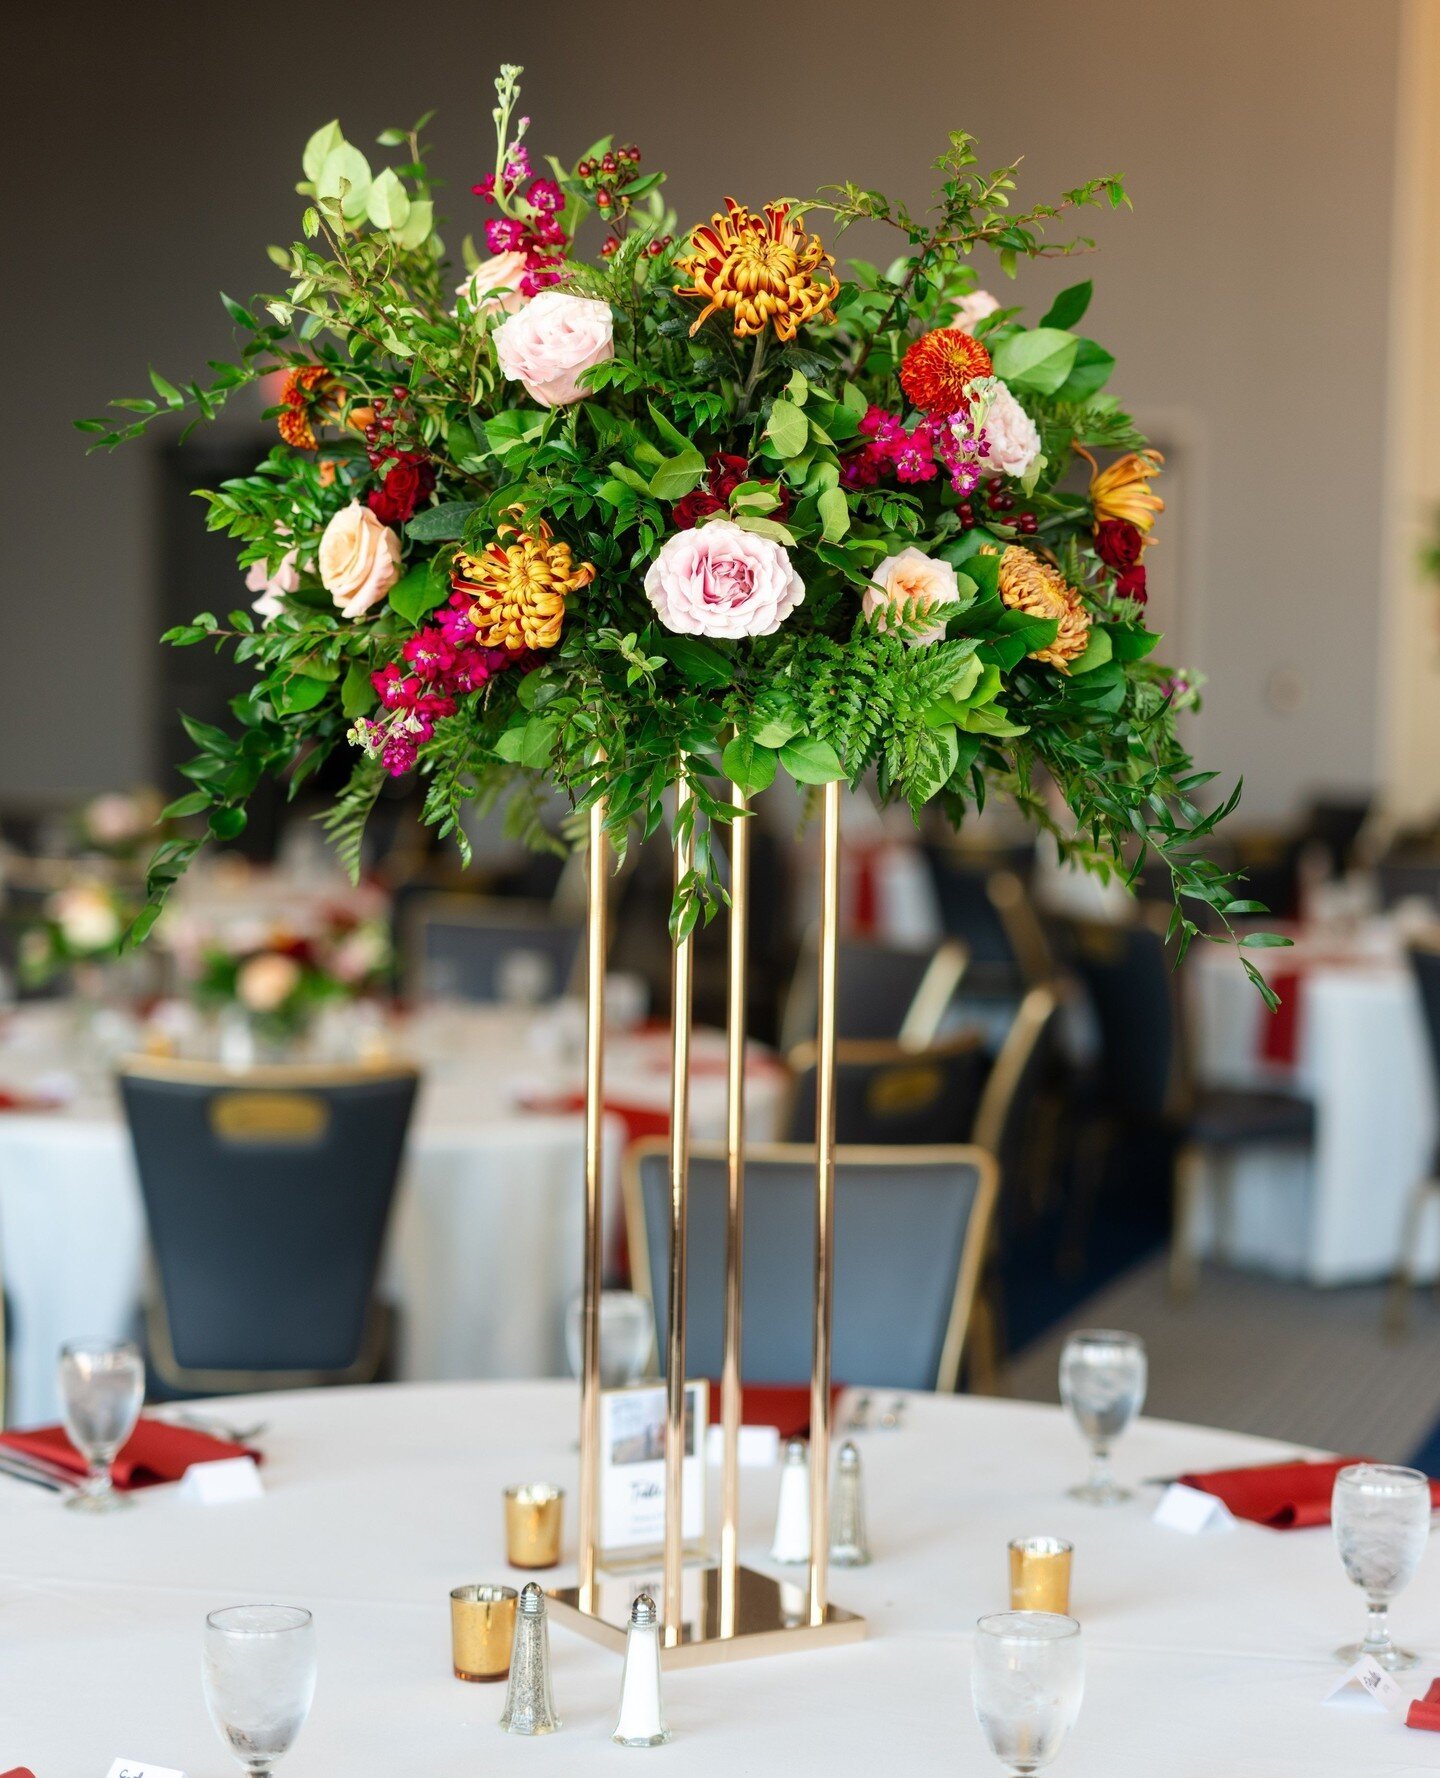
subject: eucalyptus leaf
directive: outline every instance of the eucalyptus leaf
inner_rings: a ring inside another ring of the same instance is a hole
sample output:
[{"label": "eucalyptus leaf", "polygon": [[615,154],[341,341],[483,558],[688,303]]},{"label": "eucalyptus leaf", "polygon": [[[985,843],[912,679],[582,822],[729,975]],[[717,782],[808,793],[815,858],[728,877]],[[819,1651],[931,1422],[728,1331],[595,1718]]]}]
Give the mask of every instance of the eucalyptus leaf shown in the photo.
[{"label": "eucalyptus leaf", "polygon": [[[342,141],[327,154],[316,180],[316,192],[319,199],[340,199],[342,214],[347,221],[356,222],[365,216],[371,184],[369,163],[361,151]],[[342,183],[346,186],[342,195]]]},{"label": "eucalyptus leaf", "polygon": [[314,132],[307,142],[302,154],[302,167],[306,180],[313,184],[318,181],[327,158],[332,151],[343,144],[344,138],[337,118],[329,122]]},{"label": "eucalyptus leaf", "polygon": [[775,777],[778,763],[776,751],[760,745],[749,735],[738,735],[724,747],[721,759],[721,767],[727,777],[748,795],[758,794],[768,788]]},{"label": "eucalyptus leaf", "polygon": [[997,346],[993,355],[995,374],[1014,390],[1026,390],[1045,395],[1055,394],[1064,384],[1074,365],[1079,342],[1074,335],[1054,328],[1042,327],[1023,331],[1007,338]]},{"label": "eucalyptus leaf", "polygon": [[781,457],[789,459],[797,456],[804,450],[809,434],[809,425],[801,409],[788,399],[781,398],[774,401],[765,431]]},{"label": "eucalyptus leaf", "polygon": [[779,750],[779,762],[798,784],[817,785],[840,780],[845,777],[845,770],[833,746],[828,742],[812,736],[800,736],[783,744]]}]

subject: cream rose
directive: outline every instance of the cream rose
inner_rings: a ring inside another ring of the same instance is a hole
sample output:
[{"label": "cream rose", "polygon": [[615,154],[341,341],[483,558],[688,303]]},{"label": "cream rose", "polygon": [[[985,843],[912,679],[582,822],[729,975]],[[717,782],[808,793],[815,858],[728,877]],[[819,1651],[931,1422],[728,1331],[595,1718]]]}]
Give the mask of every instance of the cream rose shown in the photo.
[{"label": "cream rose", "polygon": [[246,588],[259,595],[252,603],[251,609],[265,622],[282,612],[280,596],[298,591],[299,579],[295,548],[291,548],[285,554],[272,574],[264,560],[259,560],[252,564],[246,578]]},{"label": "cream rose", "polygon": [[317,555],[320,580],[345,618],[359,618],[385,597],[399,577],[400,542],[396,532],[381,523],[369,508],[354,501],[331,519],[322,537]]},{"label": "cream rose", "polygon": [[[959,593],[955,568],[943,559],[929,557],[914,546],[882,561],[874,572],[874,584],[866,589],[861,602],[866,616],[878,629],[889,629],[891,614],[904,621],[925,617],[940,607],[957,601]],[[906,638],[914,645],[927,644],[944,638],[946,619],[942,614],[936,621]]]},{"label": "cream rose", "polygon": [[110,897],[102,887],[94,884],[76,884],[57,893],[52,899],[49,910],[66,944],[75,953],[91,953],[107,949],[120,939],[122,928],[121,920]]},{"label": "cream rose", "polygon": [[1041,441],[1037,428],[1003,381],[992,379],[987,383],[979,422],[989,446],[986,467],[1017,478],[1024,477],[1041,454]]},{"label": "cream rose", "polygon": [[804,584],[781,543],[746,530],[730,521],[719,519],[668,537],[645,576],[645,590],[664,627],[678,633],[733,638],[772,634],[804,598]]},{"label": "cream rose", "polygon": [[555,290],[543,290],[497,328],[493,337],[500,369],[507,379],[521,382],[533,399],[547,407],[569,405],[585,396],[579,380],[585,371],[613,357],[613,319],[609,304]]},{"label": "cream rose", "polygon": [[1000,309],[1001,303],[988,291],[981,289],[967,294],[957,303],[951,325],[972,334],[980,322]]},{"label": "cream rose", "polygon": [[511,250],[496,255],[480,263],[465,281],[457,287],[457,296],[465,298],[478,315],[488,315],[500,311],[509,314],[517,313],[528,300],[519,287],[527,269],[525,253]]},{"label": "cream rose", "polygon": [[301,973],[299,965],[290,957],[273,953],[266,953],[251,958],[237,971],[236,986],[238,998],[247,1009],[258,1014],[268,1014],[278,1010],[299,984]]}]

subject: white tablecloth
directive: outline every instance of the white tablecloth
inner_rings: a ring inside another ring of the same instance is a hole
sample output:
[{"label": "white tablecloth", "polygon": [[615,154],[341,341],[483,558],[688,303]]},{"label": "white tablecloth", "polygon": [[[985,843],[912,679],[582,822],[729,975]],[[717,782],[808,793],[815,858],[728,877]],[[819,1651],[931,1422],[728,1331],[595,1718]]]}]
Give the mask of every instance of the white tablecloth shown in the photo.
[{"label": "white tablecloth", "polygon": [[[405,1379],[552,1376],[564,1373],[563,1310],[581,1283],[583,1208],[582,1120],[576,1115],[548,1115],[519,1108],[523,1096],[579,1083],[569,1051],[556,1057],[554,1020],[500,1009],[452,1009],[417,1023],[406,1039],[425,1075],[387,1245],[383,1287],[400,1309],[399,1370]],[[112,1089],[97,1078],[62,1110],[0,1113],[0,1272],[13,1309],[10,1424],[55,1418],[54,1357],[61,1342],[86,1333],[117,1337],[131,1331],[144,1277],[144,1223],[129,1141]],[[656,1111],[666,1104],[668,1043],[663,1032],[613,1036],[607,1045],[607,1097]],[[0,1085],[31,1087],[66,1060],[64,1015],[40,1008],[16,1015],[0,1040]],[[724,1118],[723,1041],[715,1032],[696,1032],[691,1105],[696,1134],[720,1136]],[[771,1063],[757,1055],[747,1098],[756,1139],[775,1133],[783,1080]],[[621,1217],[618,1170],[625,1128],[613,1117],[607,1125],[607,1217],[612,1232]]]},{"label": "white tablecloth", "polygon": [[[231,1769],[203,1709],[199,1655],[204,1614],[229,1603],[283,1599],[315,1612],[320,1676],[311,1720],[281,1769],[287,1778],[474,1778],[477,1773],[618,1773],[629,1757],[611,1745],[621,1660],[557,1626],[552,1631],[554,1685],[563,1731],[537,1743],[500,1735],[501,1688],[457,1683],[449,1673],[448,1588],[465,1581],[522,1581],[502,1563],[501,1487],[520,1478],[575,1484],[575,1389],[564,1384],[406,1386],[264,1399],[267,1496],[241,1505],[203,1506],[151,1490],[124,1516],[79,1520],[38,1489],[0,1479],[0,1760],[27,1762],[40,1778],[97,1778],[120,1755],[215,1778]],[[1053,1768],[1056,1778],[1412,1778],[1440,1771],[1440,1740],[1382,1715],[1322,1705],[1339,1674],[1331,1650],[1362,1627],[1363,1599],[1344,1578],[1328,1530],[1277,1533],[1246,1525],[1189,1538],[1149,1523],[1154,1488],[1128,1506],[1102,1512],[1063,1497],[1083,1465],[1080,1441],[1056,1408],[923,1396],[911,1400],[903,1430],[862,1435],[874,1564],[832,1574],[832,1597],[869,1620],[865,1643],[667,1674],[664,1697],[675,1740],[656,1764],[692,1778],[746,1774],[998,1774],[973,1717],[968,1684],[971,1628],[979,1614],[1006,1606],[1006,1540],[1044,1532],[1076,1542],[1073,1606],[1084,1627],[1088,1682],[1077,1730]],[[1126,1478],[1280,1455],[1270,1441],[1143,1421],[1118,1446]],[[1395,1631],[1426,1658],[1401,1684],[1416,1696],[1440,1666],[1440,1554],[1432,1550],[1394,1611]],[[743,1471],[742,1558],[763,1570],[779,1472]]]},{"label": "white tablecloth", "polygon": [[[1433,1075],[1414,984],[1403,958],[1382,948],[1369,958],[1338,962],[1307,958],[1303,944],[1294,951],[1270,953],[1274,968],[1303,967],[1294,1065],[1262,1061],[1262,1022],[1270,1016],[1233,955],[1217,946],[1194,952],[1189,982],[1197,1032],[1197,1068],[1204,1082],[1227,1086],[1283,1086],[1311,1098],[1318,1113],[1313,1156],[1291,1149],[1254,1149],[1235,1163],[1232,1216],[1225,1248],[1231,1260],[1324,1286],[1380,1279],[1393,1272],[1400,1250],[1405,1212],[1416,1182],[1429,1173],[1437,1140]],[[1425,1229],[1418,1260],[1420,1276],[1433,1275],[1440,1252],[1440,1227],[1433,1223]]]}]

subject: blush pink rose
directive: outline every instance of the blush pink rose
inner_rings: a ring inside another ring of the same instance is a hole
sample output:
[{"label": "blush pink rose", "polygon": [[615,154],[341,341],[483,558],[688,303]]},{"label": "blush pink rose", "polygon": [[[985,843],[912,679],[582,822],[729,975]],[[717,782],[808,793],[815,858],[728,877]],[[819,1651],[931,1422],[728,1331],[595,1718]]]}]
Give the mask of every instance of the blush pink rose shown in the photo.
[{"label": "blush pink rose", "polygon": [[994,378],[988,384],[988,394],[983,397],[983,416],[980,422],[989,445],[986,467],[1019,478],[1027,473],[1040,455],[1041,441],[1037,428],[1003,381]]},{"label": "blush pink rose", "polygon": [[803,600],[805,588],[782,544],[719,519],[669,536],[646,574],[645,590],[664,627],[677,633],[732,638],[772,634]]},{"label": "blush pink rose", "polygon": [[457,289],[457,295],[466,298],[477,315],[486,315],[501,311],[511,315],[524,306],[527,300],[520,290],[521,279],[525,276],[528,262],[525,253],[510,249],[483,261]]},{"label": "blush pink rose", "polygon": [[[866,616],[878,629],[889,629],[891,615],[905,621],[925,617],[938,608],[958,600],[959,594],[956,572],[952,564],[911,547],[882,561],[874,572],[874,584],[866,589],[861,602]],[[936,621],[906,638],[914,645],[927,644],[943,639],[947,617],[942,613]]]},{"label": "blush pink rose", "polygon": [[277,1011],[296,989],[301,979],[301,971],[295,960],[282,954],[265,953],[248,959],[239,969],[236,979],[236,992],[241,1003],[252,1012],[266,1014]]},{"label": "blush pink rose", "polygon": [[609,304],[555,290],[543,290],[497,328],[493,337],[500,369],[507,379],[521,382],[533,399],[547,407],[565,406],[583,398],[586,392],[579,380],[585,371],[613,357],[613,318]]},{"label": "blush pink rose", "polygon": [[343,616],[357,619],[381,601],[399,578],[401,546],[396,531],[382,524],[370,507],[353,502],[331,518],[322,537],[318,553],[319,578]]},{"label": "blush pink rose", "polygon": [[1000,309],[1001,303],[990,293],[982,289],[967,294],[957,303],[951,325],[971,334],[981,321]]},{"label": "blush pink rose", "polygon": [[286,552],[272,573],[264,559],[252,564],[246,577],[246,589],[260,595],[252,603],[252,609],[264,622],[280,614],[283,608],[280,601],[280,595],[293,593],[299,589],[299,578],[295,548]]}]

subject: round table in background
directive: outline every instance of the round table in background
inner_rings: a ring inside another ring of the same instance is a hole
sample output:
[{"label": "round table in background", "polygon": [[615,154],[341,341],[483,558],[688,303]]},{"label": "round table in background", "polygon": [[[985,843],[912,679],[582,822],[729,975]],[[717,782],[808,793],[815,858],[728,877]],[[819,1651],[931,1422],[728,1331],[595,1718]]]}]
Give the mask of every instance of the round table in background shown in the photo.
[{"label": "round table in background", "polygon": [[[572,1384],[398,1385],[257,1398],[222,1411],[267,1419],[264,1499],[205,1506],[164,1487],[138,1496],[134,1511],[91,1520],[64,1511],[54,1496],[0,1476],[0,1760],[27,1763],[40,1778],[91,1778],[121,1755],[211,1778],[234,1772],[207,1718],[200,1686],[201,1630],[206,1612],[233,1603],[284,1600],[314,1610],[320,1679],[310,1723],[281,1769],[284,1778],[475,1778],[478,1773],[614,1773],[630,1758],[610,1743],[620,1685],[619,1657],[553,1626],[553,1681],[563,1732],[535,1743],[500,1735],[501,1687],[466,1685],[450,1677],[447,1590],[462,1581],[523,1581],[503,1564],[502,1487],[544,1478],[574,1489],[576,1393]],[[973,1718],[968,1686],[973,1621],[1006,1603],[1006,1540],[1050,1532],[1076,1543],[1073,1607],[1084,1626],[1088,1675],[1078,1729],[1053,1769],[1056,1778],[1408,1778],[1440,1770],[1440,1740],[1383,1715],[1323,1704],[1339,1675],[1331,1650],[1361,1628],[1363,1599],[1343,1577],[1329,1530],[1277,1533],[1244,1524],[1191,1537],[1153,1525],[1154,1486],[1120,1509],[1088,1509],[1063,1495],[1084,1468],[1080,1439],[1057,1409],[988,1399],[911,1397],[899,1430],[861,1434],[874,1562],[832,1574],[832,1599],[868,1618],[867,1641],[667,1674],[664,1693],[675,1740],[657,1764],[699,1778],[782,1772],[796,1778],[903,1771],[914,1778],[999,1774]],[[1118,1445],[1118,1467],[1125,1480],[1291,1455],[1268,1440],[1142,1421]],[[1393,1611],[1395,1634],[1426,1657],[1401,1683],[1415,1696],[1440,1667],[1440,1594],[1434,1550]],[[766,1560],[779,1469],[743,1470],[742,1560],[779,1574]]]}]

